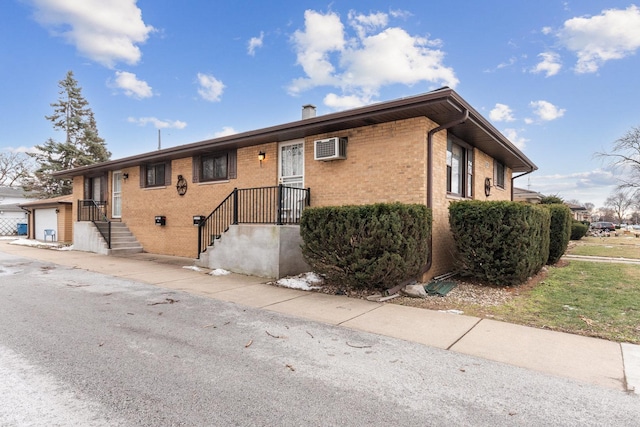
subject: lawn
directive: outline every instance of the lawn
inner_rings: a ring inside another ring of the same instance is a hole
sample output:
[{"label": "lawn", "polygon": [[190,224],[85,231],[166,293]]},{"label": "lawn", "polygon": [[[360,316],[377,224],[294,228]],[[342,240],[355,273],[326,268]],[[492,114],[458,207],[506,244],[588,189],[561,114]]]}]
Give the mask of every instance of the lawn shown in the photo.
[{"label": "lawn", "polygon": [[503,321],[606,339],[618,342],[627,342],[640,344],[640,265],[578,261],[572,260],[550,268],[545,278],[535,285],[523,290],[519,296],[502,305],[484,308],[484,313]]},{"label": "lawn", "polygon": [[567,253],[572,255],[595,256],[622,258],[640,259],[640,238],[637,238],[633,235],[625,235],[613,236],[609,237],[585,237],[578,241],[574,241],[570,242],[570,246]]}]

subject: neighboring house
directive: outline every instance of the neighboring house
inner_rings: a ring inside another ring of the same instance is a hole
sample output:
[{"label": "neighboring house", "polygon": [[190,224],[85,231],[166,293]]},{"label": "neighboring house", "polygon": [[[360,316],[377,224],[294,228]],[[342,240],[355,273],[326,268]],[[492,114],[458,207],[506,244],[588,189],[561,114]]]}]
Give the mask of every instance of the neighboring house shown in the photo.
[{"label": "neighboring house", "polygon": [[321,116],[315,116],[315,106],[304,106],[302,120],[59,172],[55,176],[73,178],[74,245],[77,249],[108,253],[104,245],[95,243],[95,227],[88,219],[107,229],[102,218],[124,223],[147,252],[195,258],[204,266],[269,277],[279,277],[304,271],[307,267],[301,256],[298,220],[303,207],[390,202],[425,204],[433,210],[432,257],[424,269],[423,280],[451,270],[455,247],[448,226],[448,206],[451,201],[467,199],[490,200],[513,200],[513,179],[538,169],[528,158],[452,89],[443,88],[428,93]]},{"label": "neighboring house", "polygon": [[73,225],[74,217],[72,212],[73,206],[73,196],[68,195],[47,199],[41,199],[19,204],[21,208],[28,212],[28,229],[27,238],[34,239],[68,243],[73,242]]},{"label": "neighboring house", "polygon": [[537,192],[516,187],[513,187],[513,201],[519,201],[534,204],[539,204],[544,196]]},{"label": "neighboring house", "polygon": [[583,206],[565,202],[565,203],[570,209],[572,213],[574,220],[579,221],[591,221],[591,215],[588,209]]},{"label": "neighboring house", "polygon": [[19,224],[26,224],[27,220],[27,213],[19,207],[20,203],[28,200],[25,196],[22,188],[16,188],[12,187],[0,186],[0,235],[16,235],[19,231],[22,232],[24,227]]}]

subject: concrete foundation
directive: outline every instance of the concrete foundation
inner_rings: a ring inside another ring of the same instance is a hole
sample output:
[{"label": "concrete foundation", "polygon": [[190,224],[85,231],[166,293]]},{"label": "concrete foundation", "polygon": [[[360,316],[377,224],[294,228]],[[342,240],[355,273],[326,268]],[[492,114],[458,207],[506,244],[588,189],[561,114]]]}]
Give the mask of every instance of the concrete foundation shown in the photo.
[{"label": "concrete foundation", "polygon": [[301,250],[302,239],[300,235],[299,226],[293,225],[231,225],[227,232],[201,255],[197,265],[211,269],[221,268],[236,273],[276,279],[309,271],[309,267],[303,258]]},{"label": "concrete foundation", "polygon": [[90,252],[106,255],[111,254],[104,240],[97,229],[92,222],[86,221],[81,221],[73,223],[73,237],[74,235],[73,246],[74,250]]}]

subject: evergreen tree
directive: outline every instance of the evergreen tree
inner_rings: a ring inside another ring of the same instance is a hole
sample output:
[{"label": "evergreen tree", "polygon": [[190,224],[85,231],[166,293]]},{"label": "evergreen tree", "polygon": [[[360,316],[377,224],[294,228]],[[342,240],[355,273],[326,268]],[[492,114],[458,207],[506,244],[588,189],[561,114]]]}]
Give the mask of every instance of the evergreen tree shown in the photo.
[{"label": "evergreen tree", "polygon": [[36,160],[38,167],[33,177],[24,184],[25,189],[34,192],[36,198],[46,198],[71,194],[72,190],[71,180],[55,178],[52,173],[106,161],[110,159],[111,153],[107,150],[105,141],[99,136],[94,115],[88,103],[82,95],[82,91],[74,77],[72,71],[68,71],[66,77],[58,83],[60,96],[57,102],[50,104],[55,112],[50,116],[45,116],[53,125],[55,131],[63,132],[65,136],[64,142],[59,142],[50,137],[44,144],[36,146],[37,151],[29,154]]}]

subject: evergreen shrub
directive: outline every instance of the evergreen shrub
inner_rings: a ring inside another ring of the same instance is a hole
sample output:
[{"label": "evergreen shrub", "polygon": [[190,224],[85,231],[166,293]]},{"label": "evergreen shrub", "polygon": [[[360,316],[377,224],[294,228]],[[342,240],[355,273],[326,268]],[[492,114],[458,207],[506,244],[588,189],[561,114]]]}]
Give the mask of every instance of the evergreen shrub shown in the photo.
[{"label": "evergreen shrub", "polygon": [[544,205],[550,212],[551,216],[550,221],[550,238],[549,257],[546,264],[552,265],[558,262],[567,249],[571,234],[572,224],[572,214],[570,208],[563,204],[550,204],[548,205]]},{"label": "evergreen shrub", "polygon": [[499,285],[514,285],[523,283],[531,276],[537,273],[545,264],[549,255],[550,212],[542,207],[522,203],[501,201],[458,201],[450,204],[449,209],[450,227],[457,251],[457,262],[461,273],[483,282]]},{"label": "evergreen shrub", "polygon": [[576,221],[572,221],[570,241],[571,240],[579,240],[587,234],[588,230],[589,227],[582,222]]},{"label": "evergreen shrub", "polygon": [[428,260],[432,218],[431,211],[423,205],[393,203],[356,206],[319,207],[305,209],[301,217],[300,230],[303,241],[302,250],[303,256],[314,271],[325,276],[329,282],[343,285],[348,288],[378,288],[382,289],[392,287],[408,279],[417,277]]}]

